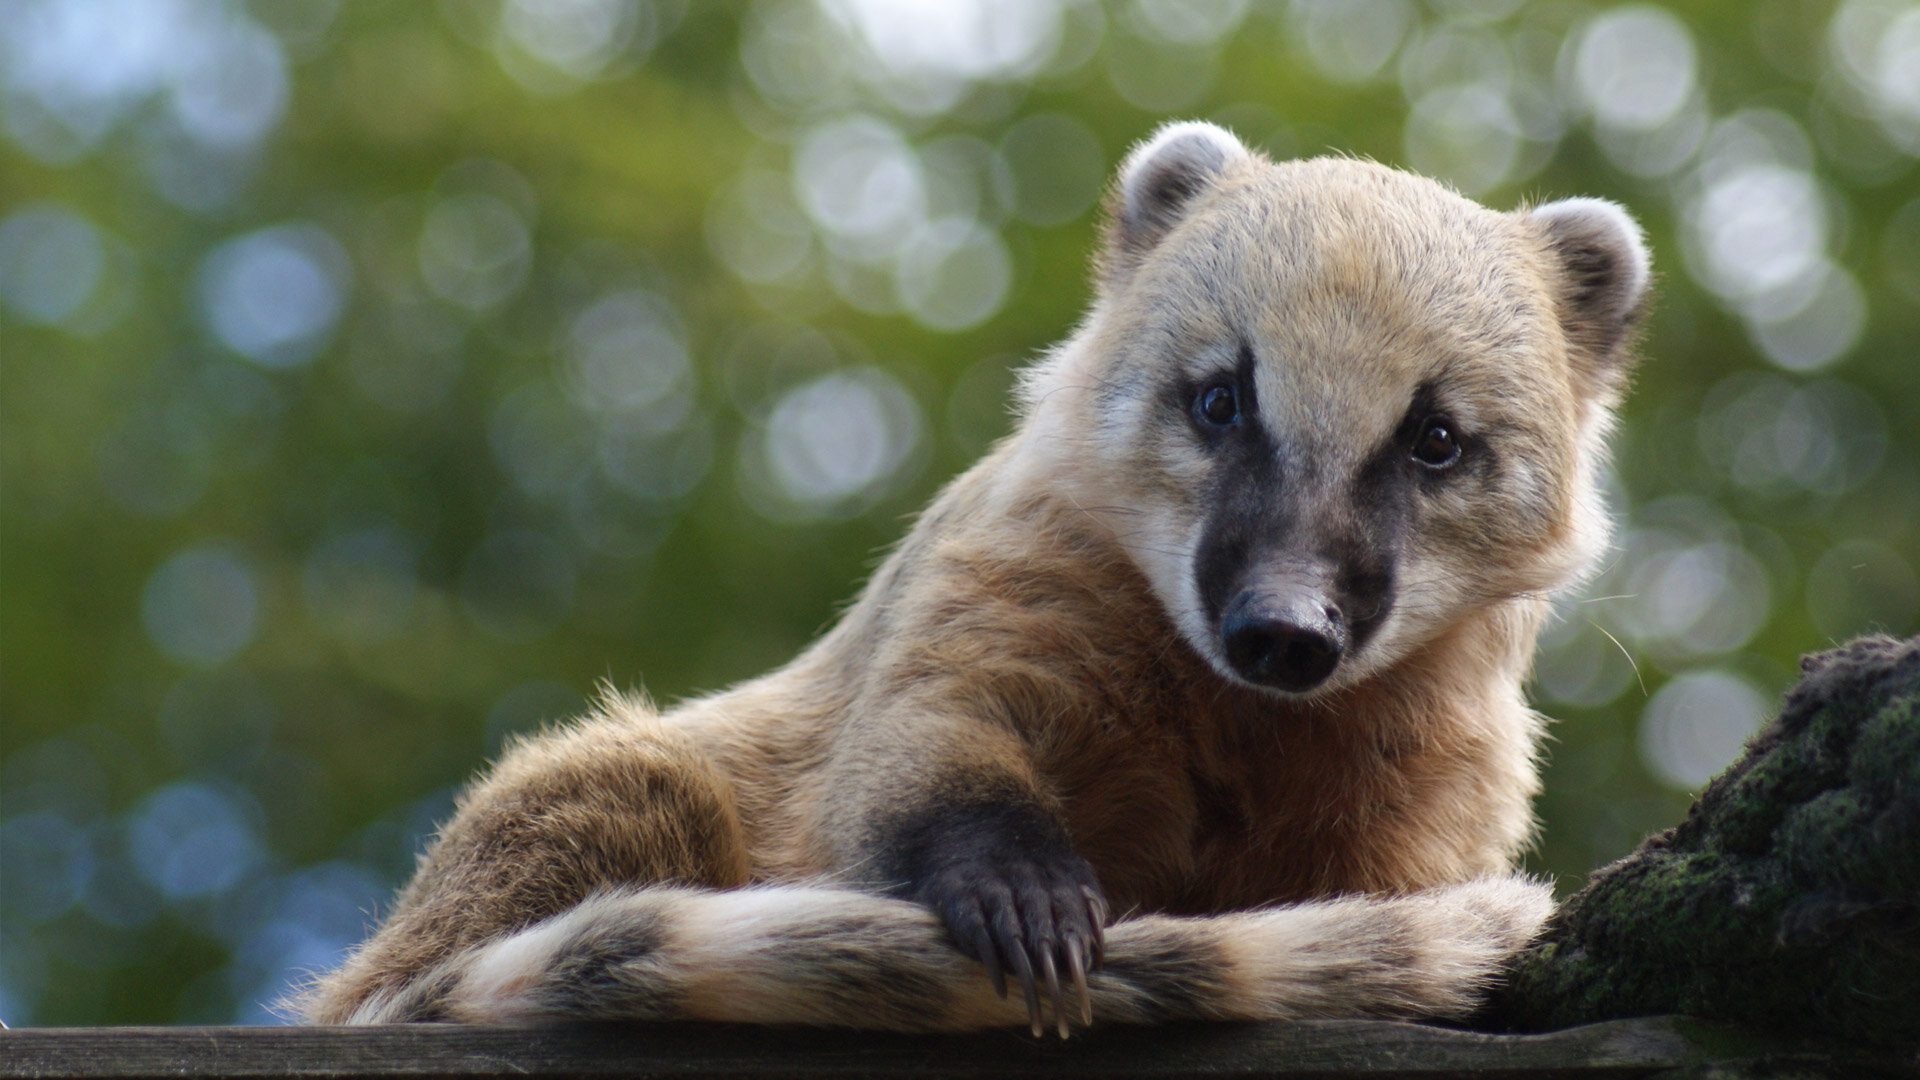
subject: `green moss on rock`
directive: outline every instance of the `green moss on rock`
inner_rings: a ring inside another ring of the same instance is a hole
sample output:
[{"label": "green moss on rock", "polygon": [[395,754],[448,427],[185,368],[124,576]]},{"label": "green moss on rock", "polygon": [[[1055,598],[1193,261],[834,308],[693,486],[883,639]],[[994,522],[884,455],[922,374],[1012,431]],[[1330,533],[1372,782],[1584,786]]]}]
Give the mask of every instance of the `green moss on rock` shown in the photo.
[{"label": "green moss on rock", "polygon": [[1802,679],[1788,694],[1780,715],[1750,741],[1743,756],[1707,787],[1681,825],[1646,840],[1634,853],[1600,870],[1556,914],[1541,941],[1518,957],[1489,1009],[1491,1024],[1518,1030],[1541,1030],[1616,1018],[1673,1013],[1888,1045],[1920,1044],[1920,639],[1868,638],[1802,660]]}]

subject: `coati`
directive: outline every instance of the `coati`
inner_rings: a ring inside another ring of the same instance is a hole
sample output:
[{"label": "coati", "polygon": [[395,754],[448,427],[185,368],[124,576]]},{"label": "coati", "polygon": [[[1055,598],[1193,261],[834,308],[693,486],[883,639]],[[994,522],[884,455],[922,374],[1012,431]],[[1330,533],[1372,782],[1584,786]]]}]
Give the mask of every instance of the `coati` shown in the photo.
[{"label": "coati", "polygon": [[1530,832],[1541,722],[1520,693],[1550,593],[1578,578],[1608,536],[1595,480],[1650,276],[1640,229],[1613,203],[1581,198],[1496,214],[1422,178],[1356,159],[1269,162],[1214,125],[1178,122],[1132,151],[1110,192],[1091,308],[1076,332],[1025,372],[1018,428],[934,500],[837,625],[782,670],[661,713],[640,698],[609,694],[589,717],[518,743],[466,792],[378,933],[295,1002],[310,1023],[688,1018],[919,1030],[1167,1019],[1461,1016],[1492,969],[1533,934],[1552,906],[1547,888],[1511,873]]}]

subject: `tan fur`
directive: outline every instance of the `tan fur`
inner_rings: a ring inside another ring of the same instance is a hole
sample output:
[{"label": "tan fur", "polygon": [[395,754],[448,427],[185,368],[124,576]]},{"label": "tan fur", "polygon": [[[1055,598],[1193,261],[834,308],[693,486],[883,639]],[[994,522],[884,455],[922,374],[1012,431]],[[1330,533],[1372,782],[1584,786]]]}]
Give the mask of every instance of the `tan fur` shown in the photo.
[{"label": "tan fur", "polygon": [[[1121,921],[1109,932],[1107,972],[1090,979],[1097,1014],[1120,1021],[1202,1016],[1458,1014],[1499,956],[1522,943],[1546,910],[1539,888],[1501,879],[1529,839],[1541,723],[1519,693],[1549,591],[1577,577],[1605,538],[1591,477],[1621,379],[1581,373],[1622,369],[1623,336],[1586,327],[1552,231],[1526,213],[1493,214],[1423,179],[1344,158],[1275,164],[1227,147],[1187,202],[1162,207],[1123,175],[1092,311],[1076,334],[1028,372],[1021,427],[936,499],[834,629],[783,670],[659,715],[643,701],[610,696],[590,718],[517,744],[464,798],[377,936],[298,1002],[310,1022],[405,1018],[506,1019],[612,1014],[949,1028],[1020,1022],[1020,1006],[993,998],[981,966],[952,949],[932,912],[882,892],[872,839],[889,816],[959,789],[1032,803],[1060,823],[1117,911],[1216,917]],[[1313,694],[1286,696],[1230,676],[1190,584],[1208,464],[1152,395],[1170,366],[1216,364],[1236,333],[1254,340],[1260,400],[1281,408],[1303,463],[1288,480],[1326,529],[1358,528],[1353,488],[1366,448],[1394,428],[1414,386],[1437,379],[1501,465],[1498,482],[1422,495],[1393,611],[1374,638]],[[924,980],[944,1005],[930,1013],[846,1006],[846,953],[791,951],[836,934],[887,979]],[[568,997],[563,974],[628,927],[627,996]],[[1233,915],[1218,914],[1353,893],[1404,897]],[[1165,986],[1202,986],[1192,1003],[1154,980],[1185,949],[1204,957]],[[752,883],[789,889],[715,894]],[[1156,215],[1128,225],[1139,199]]]}]

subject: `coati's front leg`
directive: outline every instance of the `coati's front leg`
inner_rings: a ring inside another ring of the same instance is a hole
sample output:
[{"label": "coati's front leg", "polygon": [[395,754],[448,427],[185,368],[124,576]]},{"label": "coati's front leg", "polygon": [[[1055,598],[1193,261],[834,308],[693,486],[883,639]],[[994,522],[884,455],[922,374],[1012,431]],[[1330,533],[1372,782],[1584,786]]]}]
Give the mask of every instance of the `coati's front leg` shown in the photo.
[{"label": "coati's front leg", "polygon": [[1082,1024],[1093,1021],[1086,974],[1102,964],[1109,908],[1092,866],[1075,851],[1055,800],[1033,774],[1027,748],[1004,727],[964,720],[948,720],[939,731],[944,748],[929,748],[916,762],[899,759],[866,765],[892,774],[887,799],[868,808],[859,839],[867,875],[890,894],[922,903],[937,912],[959,950],[982,963],[1003,998],[1011,975],[1021,987],[1034,1033],[1042,1031],[1042,988],[1052,1001],[1056,1023],[1064,1037],[1069,1019],[1062,980],[1072,986]]},{"label": "coati's front leg", "polygon": [[985,965],[997,991],[1005,996],[1009,971],[1020,983],[1036,1034],[1041,1029],[1040,985],[1053,1000],[1057,1023],[1064,1034],[1067,1021],[1061,982],[1063,975],[1075,991],[1082,1024],[1093,1021],[1085,974],[1101,964],[1108,907],[1091,865],[1074,851],[1064,827],[1036,796],[1005,777],[973,776],[943,781],[932,798],[886,825],[880,853],[882,871],[897,884],[890,891],[935,909],[959,948]]}]

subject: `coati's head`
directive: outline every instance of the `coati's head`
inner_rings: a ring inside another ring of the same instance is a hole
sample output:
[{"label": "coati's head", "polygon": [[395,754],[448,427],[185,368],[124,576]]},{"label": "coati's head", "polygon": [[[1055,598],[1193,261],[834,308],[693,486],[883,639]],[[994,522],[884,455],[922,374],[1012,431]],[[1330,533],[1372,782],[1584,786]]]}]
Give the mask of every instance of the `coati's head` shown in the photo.
[{"label": "coati's head", "polygon": [[1486,209],[1433,182],[1369,162],[1337,158],[1271,164],[1211,124],[1170,124],[1129,156],[1111,192],[1094,308],[1078,334],[1029,373],[1028,428],[1054,449],[1051,470],[1123,542],[1189,643],[1227,678],[1298,695],[1352,684],[1491,607],[1534,600],[1578,577],[1607,539],[1594,481],[1650,277],[1640,229],[1613,203],[1580,198],[1502,214]]}]

